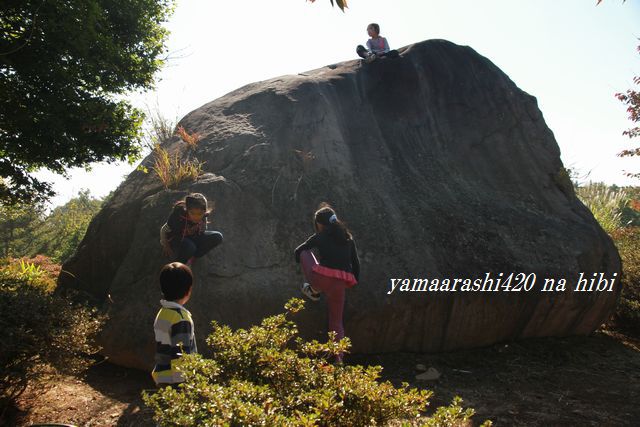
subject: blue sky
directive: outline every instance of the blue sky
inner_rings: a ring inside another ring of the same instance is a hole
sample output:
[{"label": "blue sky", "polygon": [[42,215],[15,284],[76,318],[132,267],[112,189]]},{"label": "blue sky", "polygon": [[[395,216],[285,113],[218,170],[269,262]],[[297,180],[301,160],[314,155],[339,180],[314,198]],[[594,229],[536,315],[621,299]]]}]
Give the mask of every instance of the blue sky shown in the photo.
[{"label": "blue sky", "polygon": [[[613,95],[632,87],[633,76],[640,75],[640,56],[635,49],[640,43],[640,0],[605,0],[596,8],[596,0],[459,0],[452,2],[429,0],[350,0],[345,14],[325,0],[310,3],[303,0],[240,0],[223,2],[207,0],[178,0],[176,11],[167,25],[171,32],[168,42],[169,60],[159,75],[155,90],[144,94],[130,94],[131,102],[142,108],[158,106],[163,115],[172,119],[180,118],[192,110],[245,84],[287,74],[295,74],[355,57],[355,46],[366,41],[366,25],[371,22],[378,22],[393,49],[427,39],[440,38],[471,47],[501,68],[520,88],[537,97],[540,108],[561,149],[561,157],[564,165],[589,175],[588,179],[621,185],[640,183],[623,176],[623,170],[640,172],[640,158],[618,158],[615,153],[640,143],[622,136],[622,131],[632,126],[624,107]],[[116,187],[135,165],[94,165],[91,172],[73,170],[69,181],[44,172],[38,176],[52,179],[59,194],[53,201],[54,205],[64,203],[82,188],[89,188],[94,195],[103,196]]]}]

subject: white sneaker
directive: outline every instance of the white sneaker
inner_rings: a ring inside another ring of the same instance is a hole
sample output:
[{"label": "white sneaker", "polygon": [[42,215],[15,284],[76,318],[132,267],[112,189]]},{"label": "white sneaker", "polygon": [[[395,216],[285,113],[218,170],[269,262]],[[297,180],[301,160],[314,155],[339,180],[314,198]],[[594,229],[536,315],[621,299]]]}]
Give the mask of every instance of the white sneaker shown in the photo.
[{"label": "white sneaker", "polygon": [[310,299],[314,301],[318,301],[320,298],[319,293],[314,291],[310,284],[305,282],[302,286],[301,291],[302,293]]}]

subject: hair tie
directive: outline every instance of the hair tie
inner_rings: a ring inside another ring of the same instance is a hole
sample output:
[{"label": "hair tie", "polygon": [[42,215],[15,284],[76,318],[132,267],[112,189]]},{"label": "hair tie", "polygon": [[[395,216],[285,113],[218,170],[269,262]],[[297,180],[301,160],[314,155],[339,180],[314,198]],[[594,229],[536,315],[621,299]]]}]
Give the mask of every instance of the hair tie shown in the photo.
[{"label": "hair tie", "polygon": [[329,222],[332,224],[337,222],[337,216],[334,214],[333,213],[329,219]]}]

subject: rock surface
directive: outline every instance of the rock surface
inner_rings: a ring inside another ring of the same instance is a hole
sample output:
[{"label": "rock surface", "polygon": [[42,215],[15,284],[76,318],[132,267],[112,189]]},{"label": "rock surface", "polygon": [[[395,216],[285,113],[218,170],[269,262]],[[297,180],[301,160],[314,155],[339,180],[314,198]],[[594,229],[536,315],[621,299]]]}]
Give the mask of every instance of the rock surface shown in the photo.
[{"label": "rock surface", "polygon": [[429,369],[422,373],[415,376],[415,379],[421,381],[432,381],[436,380],[440,378],[441,374],[438,370],[432,367],[429,367]]},{"label": "rock surface", "polygon": [[[572,292],[579,272],[621,275],[621,262],[613,243],[576,196],[561,161],[559,148],[533,97],[522,91],[495,65],[472,49],[441,40],[430,40],[399,49],[400,57],[363,65],[357,60],[244,86],[186,115],[179,124],[203,137],[194,152],[185,154],[206,162],[204,177],[166,191],[153,173],[132,172],[93,221],[75,256],[65,265],[59,286],[84,290],[109,307],[110,319],[101,337],[105,352],[117,364],[148,369],[153,365],[154,340],[152,326],[160,297],[157,275],[165,260],[158,242],[158,232],[175,201],[192,191],[203,192],[217,209],[210,227],[224,232],[225,242],[193,266],[197,282],[188,307],[194,316],[201,350],[212,319],[236,327],[247,327],[281,310],[287,299],[299,295],[302,276],[293,259],[293,248],[312,233],[312,213],[320,201],[329,201],[350,227],[358,244],[362,265],[361,282],[346,294],[345,333],[351,338],[354,352],[437,351],[474,347],[522,337],[586,334],[597,328],[613,309],[620,290],[617,280],[612,292]],[[389,292],[391,278],[480,278],[513,272],[536,273],[535,289],[528,292]],[[298,318],[303,336],[321,339],[326,336],[326,302],[309,303]],[[540,292],[545,277],[568,280],[565,292]],[[170,151],[181,150],[182,142],[176,137],[164,145]],[[151,155],[142,164],[151,167]]]}]

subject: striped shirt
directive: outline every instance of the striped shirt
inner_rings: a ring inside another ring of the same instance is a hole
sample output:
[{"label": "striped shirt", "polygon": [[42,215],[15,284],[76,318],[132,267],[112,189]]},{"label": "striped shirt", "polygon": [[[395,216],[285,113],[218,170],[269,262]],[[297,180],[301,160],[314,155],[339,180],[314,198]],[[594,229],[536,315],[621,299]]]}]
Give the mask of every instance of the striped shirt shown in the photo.
[{"label": "striped shirt", "polygon": [[178,303],[171,301],[161,300],[161,307],[155,319],[154,326],[156,345],[155,366],[152,372],[152,376],[156,384],[172,384],[184,381],[181,373],[176,370],[174,361],[184,354],[197,353],[194,331],[194,326],[191,313]]}]

